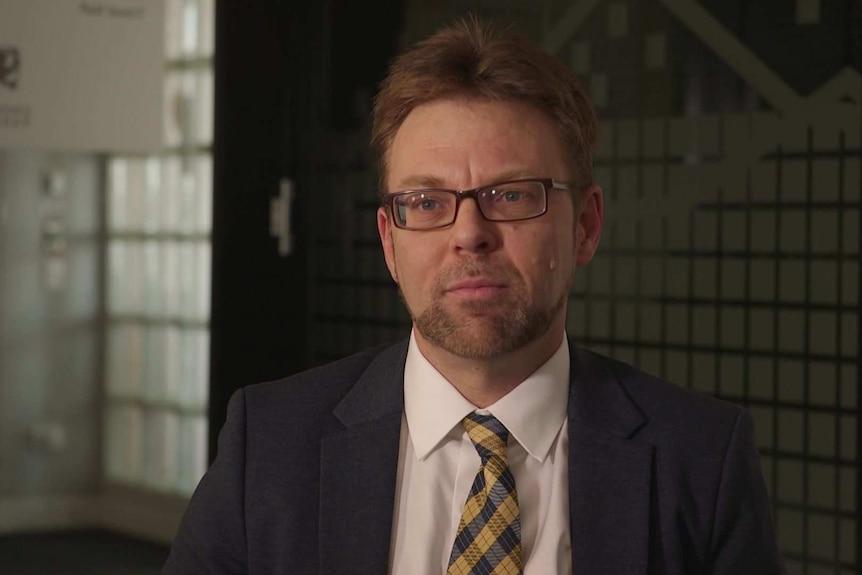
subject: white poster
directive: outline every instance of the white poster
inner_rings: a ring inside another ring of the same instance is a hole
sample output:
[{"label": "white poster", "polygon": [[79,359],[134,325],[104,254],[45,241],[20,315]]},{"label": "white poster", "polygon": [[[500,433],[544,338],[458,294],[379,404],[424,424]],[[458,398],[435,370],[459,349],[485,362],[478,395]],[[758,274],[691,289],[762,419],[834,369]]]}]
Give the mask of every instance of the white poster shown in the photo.
[{"label": "white poster", "polygon": [[161,148],[162,107],[165,57],[163,46],[163,0],[0,0],[0,148],[13,148],[87,152],[154,152]]}]

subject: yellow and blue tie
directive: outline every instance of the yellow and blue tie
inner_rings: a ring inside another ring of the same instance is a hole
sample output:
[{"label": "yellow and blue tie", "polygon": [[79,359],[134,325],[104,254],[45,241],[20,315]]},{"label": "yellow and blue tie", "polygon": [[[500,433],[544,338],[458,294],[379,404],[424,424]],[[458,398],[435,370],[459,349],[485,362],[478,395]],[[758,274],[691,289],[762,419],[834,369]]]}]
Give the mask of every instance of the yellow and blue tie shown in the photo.
[{"label": "yellow and blue tie", "polygon": [[523,571],[520,516],[514,478],[508,465],[507,449],[508,431],[502,423],[492,416],[472,413],[462,421],[481,459],[481,464],[466,502],[450,557],[447,575],[521,575]]}]

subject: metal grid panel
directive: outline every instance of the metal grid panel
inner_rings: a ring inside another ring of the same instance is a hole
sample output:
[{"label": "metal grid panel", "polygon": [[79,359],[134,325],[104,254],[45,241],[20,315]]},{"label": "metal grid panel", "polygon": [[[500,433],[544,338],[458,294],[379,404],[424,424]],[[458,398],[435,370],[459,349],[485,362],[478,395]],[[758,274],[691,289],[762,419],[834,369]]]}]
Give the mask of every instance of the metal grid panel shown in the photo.
[{"label": "metal grid panel", "polygon": [[[781,542],[791,573],[859,573],[859,377],[860,127],[858,71],[846,71],[848,97],[815,92],[792,113],[773,110],[744,84],[745,64],[732,71],[718,57],[726,38],[702,45],[698,29],[679,30],[688,24],[678,9],[671,20],[662,5],[679,7],[682,3],[627,4],[630,10],[653,13],[645,21],[664,22],[663,31],[681,53],[692,52],[686,73],[671,73],[666,88],[653,91],[652,101],[639,107],[619,98],[597,103],[605,132],[595,171],[606,192],[606,232],[598,258],[577,280],[567,329],[586,345],[703,392],[747,406],[753,414]],[[569,51],[593,53],[592,67],[579,64],[589,86],[596,73],[609,87],[647,87],[661,68],[655,30],[645,25],[631,32],[642,41],[647,60],[610,74],[601,62],[614,62],[631,50],[609,34],[595,33],[612,14],[598,7],[583,26],[590,33],[573,37]],[[738,85],[738,94],[702,94],[717,77],[726,85]],[[834,86],[846,81],[836,75]]]},{"label": "metal grid panel", "polygon": [[[748,406],[755,418],[759,445],[775,506],[780,540],[791,567],[801,572],[818,567],[837,573],[858,568],[856,553],[858,463],[859,319],[859,148],[849,148],[844,130],[834,134],[834,149],[815,149],[816,124],[809,127],[804,149],[778,142],[775,151],[762,154],[741,168],[741,189],[729,194],[720,173],[740,169],[726,151],[746,145],[754,132],[731,132],[739,117],[706,118],[721,146],[707,158],[665,151],[660,175],[646,153],[627,154],[622,142],[634,140],[643,145],[646,131],[657,128],[654,120],[605,123],[612,145],[596,164],[617,193],[609,193],[607,230],[598,259],[577,280],[567,329],[584,344],[695,389]],[[689,182],[685,195],[671,188],[675,169],[678,180]],[[657,122],[669,142],[673,119]],[[699,133],[696,118],[689,133]]]}]

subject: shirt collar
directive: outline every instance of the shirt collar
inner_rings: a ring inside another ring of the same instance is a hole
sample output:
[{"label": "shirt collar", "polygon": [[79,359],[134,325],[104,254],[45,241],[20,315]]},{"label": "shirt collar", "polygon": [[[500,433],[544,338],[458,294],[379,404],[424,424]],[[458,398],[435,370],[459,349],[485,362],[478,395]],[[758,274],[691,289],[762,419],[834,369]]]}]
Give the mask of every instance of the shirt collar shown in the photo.
[{"label": "shirt collar", "polygon": [[[505,396],[481,412],[489,412],[500,420],[519,444],[533,457],[541,461],[545,459],[567,415],[570,358],[567,338],[563,337],[561,344],[552,356],[532,374]],[[405,416],[416,457],[421,460],[433,451],[453,430],[459,437],[462,431],[459,424],[465,416],[478,408],[462,396],[423,356],[411,331],[404,373]]]}]

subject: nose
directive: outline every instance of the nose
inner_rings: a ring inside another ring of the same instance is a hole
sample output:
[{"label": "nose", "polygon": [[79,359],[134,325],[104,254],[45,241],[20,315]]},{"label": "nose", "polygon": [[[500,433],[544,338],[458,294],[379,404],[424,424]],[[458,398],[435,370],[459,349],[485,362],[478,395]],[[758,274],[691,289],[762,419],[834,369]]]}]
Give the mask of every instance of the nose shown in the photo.
[{"label": "nose", "polygon": [[451,241],[453,249],[458,252],[471,253],[488,253],[498,248],[500,242],[499,233],[496,223],[486,220],[481,213],[476,202],[473,198],[465,198],[460,203],[456,217],[451,229]]}]

